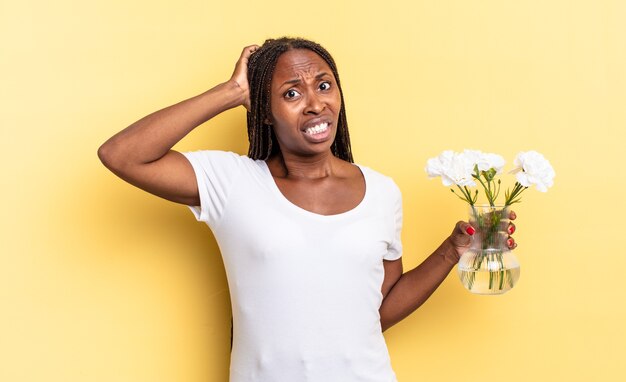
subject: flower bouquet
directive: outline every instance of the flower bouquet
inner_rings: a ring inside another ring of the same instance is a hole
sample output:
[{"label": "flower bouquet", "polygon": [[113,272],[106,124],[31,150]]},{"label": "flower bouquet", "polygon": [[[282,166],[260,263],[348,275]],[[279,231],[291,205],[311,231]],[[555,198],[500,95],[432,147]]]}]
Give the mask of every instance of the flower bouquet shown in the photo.
[{"label": "flower bouquet", "polygon": [[[519,263],[511,251],[516,245],[510,236],[516,227],[509,221],[515,217],[511,215],[510,206],[521,201],[520,195],[534,184],[539,191],[544,192],[553,185],[554,171],[549,162],[539,153],[535,151],[520,152],[514,160],[514,169],[509,172],[517,177],[513,187],[505,191],[503,204],[497,203],[501,188],[501,180],[496,177],[503,172],[505,161],[500,155],[472,150],[465,150],[459,153],[448,150],[436,157],[428,160],[426,170],[430,178],[441,177],[444,186],[449,187],[455,195],[469,204],[470,223],[475,230],[470,249],[462,255],[458,265],[459,276],[463,285],[472,293],[481,294],[501,294],[511,289],[519,279],[520,271]],[[479,190],[471,187],[479,187],[483,189],[487,204],[477,205]]]}]

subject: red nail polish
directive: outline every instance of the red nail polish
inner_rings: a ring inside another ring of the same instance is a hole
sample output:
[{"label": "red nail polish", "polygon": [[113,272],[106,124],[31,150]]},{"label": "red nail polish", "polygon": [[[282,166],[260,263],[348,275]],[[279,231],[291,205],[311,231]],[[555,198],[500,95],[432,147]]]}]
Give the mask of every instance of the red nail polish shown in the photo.
[{"label": "red nail polish", "polygon": [[513,238],[509,238],[507,241],[507,246],[512,249],[516,244]]},{"label": "red nail polish", "polygon": [[508,232],[509,234],[513,234],[515,232],[516,228],[514,224],[512,223],[511,223],[508,228]]},{"label": "red nail polish", "polygon": [[466,232],[470,235],[474,235],[475,231],[475,229],[473,227],[469,226],[466,230]]}]

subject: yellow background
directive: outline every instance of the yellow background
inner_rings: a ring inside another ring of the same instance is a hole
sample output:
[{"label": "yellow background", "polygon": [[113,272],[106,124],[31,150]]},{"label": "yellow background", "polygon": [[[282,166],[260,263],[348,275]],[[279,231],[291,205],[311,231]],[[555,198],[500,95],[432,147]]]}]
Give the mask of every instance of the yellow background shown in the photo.
[{"label": "yellow background", "polygon": [[[626,339],[624,224],[624,150],[626,119],[626,4],[620,1],[324,1],[310,3],[287,1],[0,1],[0,146],[2,216],[0,230],[0,381],[227,381],[230,315],[226,280],[218,250],[207,226],[196,222],[187,208],[157,199],[118,180],[99,163],[95,150],[110,136],[146,114],[199,93],[228,78],[243,45],[286,34],[306,37],[322,43],[335,57],[342,77],[356,161],[392,176],[404,192],[404,268],[418,265],[448,234],[457,220],[466,218],[465,206],[436,180],[428,180],[423,170],[426,160],[445,149],[471,148],[500,153],[511,163],[517,151],[534,149],[543,153],[556,169],[555,185],[546,195],[529,189],[518,207],[517,255],[523,265],[520,282],[511,292],[497,297],[474,296],[463,289],[454,271],[424,307],[385,334],[399,381],[569,380],[622,381]],[[227,112],[193,132],[176,147],[181,150],[209,148],[246,152],[245,113],[241,108]]]}]

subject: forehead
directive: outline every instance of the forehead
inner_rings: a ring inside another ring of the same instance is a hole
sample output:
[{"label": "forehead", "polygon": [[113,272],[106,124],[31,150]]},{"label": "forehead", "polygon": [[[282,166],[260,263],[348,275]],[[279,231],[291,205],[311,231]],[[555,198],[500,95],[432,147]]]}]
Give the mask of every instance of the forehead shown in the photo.
[{"label": "forehead", "polygon": [[314,52],[307,49],[293,49],[282,54],[277,60],[272,81],[281,84],[285,81],[297,78],[302,78],[313,77],[322,72],[326,72],[332,75],[332,71],[324,59]]}]

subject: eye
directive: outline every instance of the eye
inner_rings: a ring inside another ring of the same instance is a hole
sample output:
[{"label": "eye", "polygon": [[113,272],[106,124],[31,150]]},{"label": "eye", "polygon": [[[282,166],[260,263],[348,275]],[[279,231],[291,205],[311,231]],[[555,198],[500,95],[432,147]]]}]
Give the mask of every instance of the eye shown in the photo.
[{"label": "eye", "polygon": [[301,94],[297,91],[293,89],[289,89],[284,95],[284,97],[288,99],[292,99],[300,95]]},{"label": "eye", "polygon": [[332,87],[331,86],[330,82],[326,81],[325,81],[321,83],[320,82],[319,89],[324,91],[326,90],[328,90]]}]

